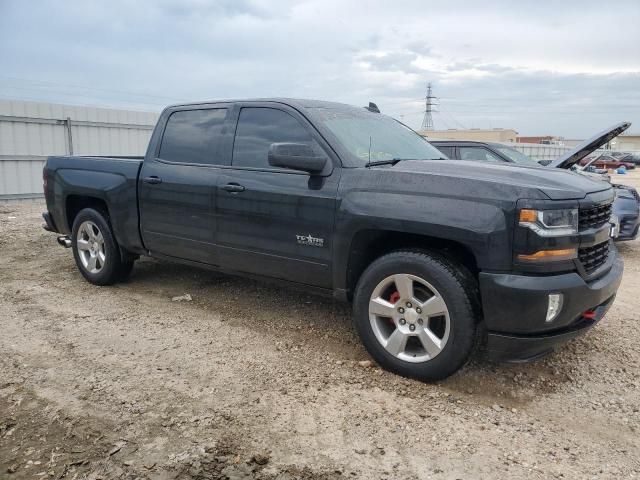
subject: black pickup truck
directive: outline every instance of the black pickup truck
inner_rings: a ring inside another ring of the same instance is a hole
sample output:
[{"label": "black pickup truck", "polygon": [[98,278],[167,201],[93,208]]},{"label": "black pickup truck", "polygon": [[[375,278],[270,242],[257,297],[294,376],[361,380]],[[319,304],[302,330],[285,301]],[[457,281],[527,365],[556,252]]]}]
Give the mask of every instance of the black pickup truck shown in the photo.
[{"label": "black pickup truck", "polygon": [[144,158],[49,157],[43,172],[46,201],[45,229],[59,233],[58,242],[72,249],[79,270],[89,282],[103,286],[126,278],[140,254],[233,273],[275,279],[352,303],[356,329],[372,357],[388,370],[425,380],[443,379],[464,365],[475,345],[483,345],[494,358],[516,361],[530,360],[551,351],[555,345],[583,333],[600,320],[613,302],[624,268],[609,235],[613,190],[608,184],[556,169],[531,168],[492,163],[442,161],[443,155],[412,130],[377,111],[374,105],[362,108],[321,101],[268,99],[173,105],[162,112]]}]

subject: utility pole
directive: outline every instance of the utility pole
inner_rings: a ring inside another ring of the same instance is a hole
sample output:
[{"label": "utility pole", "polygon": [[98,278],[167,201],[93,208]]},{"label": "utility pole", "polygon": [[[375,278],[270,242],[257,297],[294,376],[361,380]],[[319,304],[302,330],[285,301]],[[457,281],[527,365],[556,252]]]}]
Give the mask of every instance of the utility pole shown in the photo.
[{"label": "utility pole", "polygon": [[425,98],[425,112],[421,127],[422,130],[432,131],[434,128],[432,115],[433,109],[433,104],[432,100],[436,98],[436,97],[432,95],[432,87],[430,81],[427,85],[427,94]]}]

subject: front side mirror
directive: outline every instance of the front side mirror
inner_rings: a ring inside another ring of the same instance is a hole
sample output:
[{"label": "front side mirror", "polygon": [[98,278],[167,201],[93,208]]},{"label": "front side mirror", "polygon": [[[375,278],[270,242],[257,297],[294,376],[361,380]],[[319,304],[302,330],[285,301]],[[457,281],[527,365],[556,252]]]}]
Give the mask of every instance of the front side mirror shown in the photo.
[{"label": "front side mirror", "polygon": [[310,145],[301,143],[274,143],[270,145],[268,153],[268,161],[271,166],[291,169],[305,171],[311,173],[319,173],[323,171],[327,163],[327,157],[323,156],[318,156]]}]

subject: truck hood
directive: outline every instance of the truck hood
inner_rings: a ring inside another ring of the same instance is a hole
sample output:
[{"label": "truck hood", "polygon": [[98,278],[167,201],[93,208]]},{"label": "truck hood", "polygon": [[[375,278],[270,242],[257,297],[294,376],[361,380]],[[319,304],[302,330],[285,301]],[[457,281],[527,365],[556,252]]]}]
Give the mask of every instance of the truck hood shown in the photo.
[{"label": "truck hood", "polygon": [[573,149],[566,153],[562,156],[548,164],[549,167],[553,167],[567,169],[616,137],[629,128],[631,124],[630,122],[621,122],[597,134],[589,139],[582,142]]},{"label": "truck hood", "polygon": [[508,186],[521,191],[522,198],[529,198],[527,191],[536,190],[553,200],[580,199],[591,193],[606,190],[611,188],[607,183],[576,175],[570,171],[535,167],[516,166],[509,164],[469,161],[462,160],[454,162],[439,160],[406,160],[398,163],[392,167],[371,167],[375,168],[386,168],[399,173],[417,173],[432,176],[447,177],[453,179],[468,180],[494,184],[498,188],[502,186]]}]

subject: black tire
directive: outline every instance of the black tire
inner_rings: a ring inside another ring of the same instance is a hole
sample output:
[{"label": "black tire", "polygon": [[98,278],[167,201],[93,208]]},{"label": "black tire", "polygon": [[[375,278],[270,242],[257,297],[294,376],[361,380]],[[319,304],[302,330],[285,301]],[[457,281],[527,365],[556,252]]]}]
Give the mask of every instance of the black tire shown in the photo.
[{"label": "black tire", "polygon": [[[476,343],[477,320],[474,311],[474,290],[463,270],[452,262],[441,256],[423,251],[407,251],[393,252],[383,256],[372,263],[361,276],[357,285],[353,305],[354,322],[359,335],[366,349],[376,362],[386,369],[404,376],[426,381],[434,381],[446,378],[456,372],[468,361]],[[449,314],[449,331],[447,340],[439,353],[431,358],[420,363],[414,363],[401,359],[387,351],[375,335],[369,316],[369,302],[376,287],[388,277],[397,274],[409,274],[423,279],[435,288],[444,301]]]},{"label": "black tire", "polygon": [[[72,228],[72,248],[75,261],[80,272],[86,280],[93,284],[102,286],[112,284],[125,278],[130,274],[134,262],[130,261],[123,262],[121,256],[119,247],[113,235],[111,226],[109,222],[107,214],[98,210],[91,208],[85,208],[78,213],[74,220]],[[86,222],[91,222],[97,227],[102,235],[104,248],[105,260],[99,271],[95,272],[90,271],[82,262],[78,246],[79,232],[81,225]]]}]

